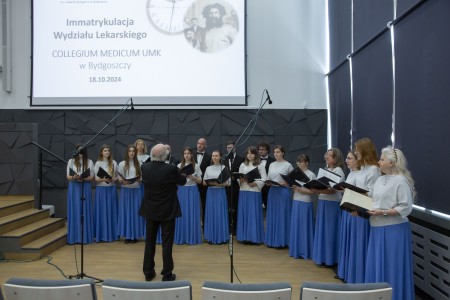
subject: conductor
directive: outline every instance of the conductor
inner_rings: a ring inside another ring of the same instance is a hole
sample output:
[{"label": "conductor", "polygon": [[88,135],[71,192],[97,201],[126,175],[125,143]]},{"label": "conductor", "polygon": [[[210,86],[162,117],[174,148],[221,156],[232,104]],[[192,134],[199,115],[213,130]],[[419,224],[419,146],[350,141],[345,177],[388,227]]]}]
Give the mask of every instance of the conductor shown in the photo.
[{"label": "conductor", "polygon": [[169,153],[168,148],[162,144],[156,144],[151,151],[151,162],[144,163],[142,166],[142,181],[144,185],[144,198],[139,212],[146,220],[146,242],[143,265],[143,271],[146,281],[150,281],[156,277],[154,259],[155,253],[157,234],[159,227],[161,227],[163,260],[163,267],[161,273],[162,277],[162,281],[172,281],[176,279],[176,275],[172,273],[174,266],[172,254],[175,228],[175,219],[181,216],[181,211],[177,194],[177,185],[184,185],[187,179],[179,173],[175,165],[165,163]]}]

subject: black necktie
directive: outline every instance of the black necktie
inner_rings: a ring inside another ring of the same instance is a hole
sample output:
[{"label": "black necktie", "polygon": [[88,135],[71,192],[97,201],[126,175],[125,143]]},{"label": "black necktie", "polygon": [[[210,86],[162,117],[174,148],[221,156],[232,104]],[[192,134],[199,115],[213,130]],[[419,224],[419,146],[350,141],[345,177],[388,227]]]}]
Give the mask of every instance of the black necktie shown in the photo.
[{"label": "black necktie", "polygon": [[203,157],[204,153],[197,153],[197,155],[202,155]]},{"label": "black necktie", "polygon": [[261,161],[266,160],[267,162],[267,158],[261,158],[260,157]]}]

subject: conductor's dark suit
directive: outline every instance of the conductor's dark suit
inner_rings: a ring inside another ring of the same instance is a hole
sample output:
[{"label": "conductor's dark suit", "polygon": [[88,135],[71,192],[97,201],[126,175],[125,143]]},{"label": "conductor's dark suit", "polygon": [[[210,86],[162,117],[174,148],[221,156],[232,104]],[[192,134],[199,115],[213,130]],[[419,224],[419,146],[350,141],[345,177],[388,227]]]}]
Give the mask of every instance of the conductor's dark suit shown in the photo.
[{"label": "conductor's dark suit", "polygon": [[175,227],[175,219],[181,216],[181,211],[177,194],[178,185],[184,185],[186,182],[186,178],[180,175],[176,166],[157,161],[142,164],[142,180],[144,184],[144,196],[139,213],[146,219],[146,243],[144,256],[143,271],[147,279],[155,276],[155,264],[154,260],[157,232],[161,225],[163,260],[163,268],[161,272],[163,279],[171,276],[174,265],[172,255]]},{"label": "conductor's dark suit", "polygon": [[[202,224],[204,224],[205,209],[206,201],[206,197],[207,187],[201,183],[197,185],[199,190],[201,200],[202,208]],[[203,157],[199,166],[202,172],[202,179],[203,179],[205,172],[206,168],[211,165],[211,155],[205,152],[202,155]],[[194,156],[195,162],[198,163],[198,153],[196,152],[195,151]]]}]

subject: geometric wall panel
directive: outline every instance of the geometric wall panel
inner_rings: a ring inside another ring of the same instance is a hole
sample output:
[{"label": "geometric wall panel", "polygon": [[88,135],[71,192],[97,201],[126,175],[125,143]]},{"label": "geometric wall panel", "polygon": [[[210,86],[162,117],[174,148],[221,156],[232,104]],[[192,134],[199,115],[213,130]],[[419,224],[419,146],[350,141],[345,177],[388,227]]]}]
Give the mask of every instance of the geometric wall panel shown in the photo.
[{"label": "geometric wall panel", "polygon": [[[264,141],[272,146],[280,144],[286,148],[286,159],[294,165],[298,154],[305,153],[311,157],[311,168],[315,173],[319,167],[323,167],[323,155],[327,146],[327,110],[292,109],[280,110],[263,109],[256,117],[256,110],[187,109],[183,110],[125,110],[127,111],[112,110],[69,110],[65,111],[43,110],[0,110],[0,121],[7,120],[13,123],[32,121],[37,124],[40,133],[33,138],[25,135],[6,136],[0,131],[0,151],[7,154],[2,157],[8,162],[27,159],[31,156],[24,154],[23,149],[10,150],[11,145],[26,145],[32,140],[51,152],[54,156],[33,146],[31,149],[40,151],[42,155],[42,168],[43,204],[52,204],[56,206],[55,216],[65,217],[67,185],[66,175],[66,163],[72,156],[76,144],[90,142],[87,148],[89,158],[96,162],[102,144],[107,144],[111,146],[114,159],[119,163],[123,158],[127,145],[132,144],[139,138],[144,140],[149,148],[158,142],[171,144],[174,156],[181,159],[181,152],[184,146],[195,147],[200,136],[206,138],[209,152],[216,150],[224,151],[226,142],[230,140],[236,140],[243,134],[237,149],[238,153],[243,153],[247,147]],[[0,192],[12,191],[11,182],[0,176]],[[14,174],[24,174],[17,169]],[[4,177],[13,172],[4,172]],[[33,161],[38,161],[37,154]],[[256,121],[249,125],[250,120]],[[47,195],[52,198],[46,200]],[[21,189],[24,184],[20,183]]]}]

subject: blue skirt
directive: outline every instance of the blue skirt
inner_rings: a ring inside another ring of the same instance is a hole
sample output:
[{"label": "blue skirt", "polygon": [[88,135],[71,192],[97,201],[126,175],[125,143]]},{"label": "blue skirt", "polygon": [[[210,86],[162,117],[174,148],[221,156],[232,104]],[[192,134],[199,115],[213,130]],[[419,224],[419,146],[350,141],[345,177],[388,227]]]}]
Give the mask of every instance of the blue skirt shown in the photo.
[{"label": "blue skirt", "polygon": [[239,193],[237,227],[237,232],[236,236],[238,241],[246,241],[259,244],[264,242],[264,226],[263,222],[262,199],[261,192],[241,191]]},{"label": "blue skirt", "polygon": [[95,191],[94,210],[94,230],[95,234],[96,242],[110,242],[118,240],[117,229],[117,217],[118,203],[117,190],[114,184],[110,186],[97,186]]},{"label": "blue skirt", "polygon": [[284,247],[289,245],[290,229],[291,220],[292,198],[290,189],[285,187],[272,186],[269,190],[267,204],[266,219],[266,223],[265,244],[270,247]]},{"label": "blue skirt", "polygon": [[315,229],[313,252],[313,261],[317,264],[324,264],[330,266],[332,266],[338,262],[339,242],[339,238],[341,218],[341,210],[339,206],[340,202],[324,200],[319,199],[318,203],[316,224]]},{"label": "blue skirt", "polygon": [[182,216],[176,219],[175,235],[174,240],[174,244],[202,244],[201,214],[200,205],[200,196],[197,185],[193,186],[179,186],[177,192],[182,214]]},{"label": "blue skirt", "polygon": [[206,240],[213,244],[219,244],[223,243],[228,242],[229,238],[229,227],[227,202],[227,198],[225,188],[213,188],[209,187],[207,190],[205,215],[204,234],[205,241]]},{"label": "blue skirt", "polygon": [[[81,235],[81,213],[82,211],[81,206],[83,205],[84,222],[83,225],[84,230],[83,234],[83,243],[86,244],[92,243],[94,239],[92,207],[92,197],[91,182],[84,182],[70,181],[68,186],[67,220],[68,227],[67,236],[67,243],[70,244],[81,243],[82,240]],[[81,195],[82,183],[83,185],[83,194],[85,199],[82,204]]]},{"label": "blue skirt", "polygon": [[291,227],[289,249],[289,255],[295,258],[299,258],[308,259],[312,257],[313,245],[314,232],[313,203],[309,202],[297,201],[293,201],[291,220]]},{"label": "blue skirt", "polygon": [[120,190],[120,197],[118,215],[118,235],[127,239],[137,239],[144,238],[145,219],[138,214],[141,205],[142,199],[142,194],[140,188],[126,188],[122,187]]},{"label": "blue skirt", "polygon": [[351,219],[349,224],[350,232],[350,240],[348,252],[347,269],[347,283],[365,283],[365,269],[367,254],[367,250],[370,232],[370,224],[369,220],[359,217],[350,216]]},{"label": "blue skirt", "polygon": [[392,286],[393,290],[392,300],[410,300],[415,298],[413,276],[412,242],[410,222],[400,224],[376,227],[371,227],[367,255],[365,281],[366,283],[381,282],[387,282]]},{"label": "blue skirt", "polygon": [[339,252],[338,263],[337,276],[343,280],[347,281],[348,264],[349,255],[350,241],[350,224],[352,216],[348,211],[342,210],[341,217],[341,223],[339,239],[340,244],[339,245]]}]

